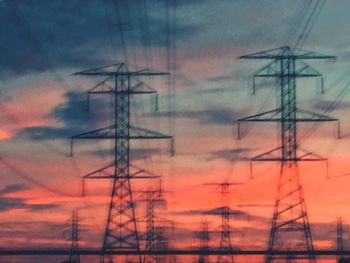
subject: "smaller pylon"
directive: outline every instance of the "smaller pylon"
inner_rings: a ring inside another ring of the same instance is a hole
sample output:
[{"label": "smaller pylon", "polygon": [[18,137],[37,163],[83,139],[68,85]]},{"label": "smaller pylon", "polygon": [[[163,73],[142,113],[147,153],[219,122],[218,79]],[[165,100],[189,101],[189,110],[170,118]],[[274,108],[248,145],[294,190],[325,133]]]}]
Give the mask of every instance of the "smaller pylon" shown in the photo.
[{"label": "smaller pylon", "polygon": [[[222,219],[221,228],[220,251],[228,251],[233,250],[231,239],[230,214],[231,215],[230,207],[229,194],[230,194],[229,187],[232,185],[239,185],[242,183],[238,183],[225,181],[221,183],[209,183],[205,185],[211,185],[220,187],[220,192],[222,200],[222,205],[220,209],[221,211],[221,221]],[[218,258],[217,263],[234,263],[234,256],[232,255],[219,255]]]},{"label": "smaller pylon", "polygon": [[[165,204],[166,200],[163,197],[162,193],[161,184],[158,189],[154,189],[150,188],[145,191],[145,199],[140,199],[140,201],[145,201],[146,203],[146,241],[145,250],[162,250],[165,248],[166,244],[163,232],[161,227],[155,226],[156,217],[155,214],[155,208],[156,204]],[[162,262],[162,257],[154,255],[145,255],[143,259],[143,263],[155,263]]]},{"label": "smaller pylon", "polygon": [[338,218],[337,221],[337,250],[339,254],[338,255],[338,263],[350,263],[350,259],[345,257],[342,253],[344,251],[343,236],[343,225],[342,218]]},{"label": "smaller pylon", "polygon": [[[221,215],[222,221],[221,232],[220,251],[231,250],[232,250],[231,236],[230,221],[230,217],[229,196],[229,189],[230,183],[226,182],[225,182],[221,184],[221,186],[222,206]],[[231,255],[219,255],[218,259],[218,263],[224,263],[229,262],[233,263],[235,258]]]},{"label": "smaller pylon", "polygon": [[[204,220],[203,219],[201,229],[202,230],[198,231],[197,236],[199,240],[200,243],[199,246],[200,251],[204,251],[202,252],[208,251],[209,247],[210,236],[209,233],[209,226],[208,221]],[[201,254],[200,254],[198,259],[198,263],[209,263],[208,256],[203,253]]]},{"label": "smaller pylon", "polygon": [[76,210],[74,210],[72,216],[72,225],[71,244],[71,249],[69,258],[69,262],[72,263],[80,263],[79,244],[79,240],[78,231],[79,233],[78,224],[78,211]]},{"label": "smaller pylon", "polygon": [[80,263],[79,241],[79,237],[78,232],[79,234],[78,223],[78,212],[77,210],[73,210],[72,215],[71,229],[71,233],[70,242],[71,242],[69,258],[68,260],[61,262],[64,263]]}]

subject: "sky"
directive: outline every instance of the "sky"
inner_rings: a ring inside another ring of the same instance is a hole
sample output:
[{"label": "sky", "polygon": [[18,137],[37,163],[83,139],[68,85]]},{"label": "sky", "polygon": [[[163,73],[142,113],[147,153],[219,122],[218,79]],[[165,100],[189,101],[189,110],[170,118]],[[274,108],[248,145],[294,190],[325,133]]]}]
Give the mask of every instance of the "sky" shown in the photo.
[{"label": "sky", "polygon": [[[241,55],[284,46],[298,46],[304,49],[336,56],[337,60],[307,61],[311,66],[324,74],[324,95],[320,91],[319,81],[311,80],[297,80],[297,97],[300,108],[330,115],[340,120],[341,138],[337,139],[337,126],[334,122],[320,125],[302,124],[298,127],[299,147],[328,158],[328,174],[325,163],[300,164],[300,172],[315,248],[335,248],[336,219],[341,216],[344,222],[350,222],[348,183],[350,183],[348,114],[350,105],[348,69],[350,64],[348,0],[321,1],[322,7],[311,25],[306,12],[318,1],[260,0],[175,0],[175,6],[167,10],[166,0],[52,0],[1,0],[0,5],[0,142],[2,182],[0,186],[0,247],[67,247],[72,209],[79,209],[81,247],[101,247],[111,186],[109,181],[97,180],[85,181],[85,196],[82,196],[82,176],[107,164],[112,160],[112,142],[90,141],[74,142],[74,156],[69,157],[71,136],[108,125],[113,119],[112,98],[101,96],[92,97],[87,111],[85,91],[97,84],[98,79],[74,76],[74,72],[124,61],[132,71],[144,68],[171,73],[171,77],[144,78],[145,82],[159,92],[159,108],[155,110],[155,97],[151,95],[134,97],[132,101],[132,122],[134,126],[143,127],[174,136],[175,156],[170,156],[170,143],[165,141],[132,141],[131,157],[134,164],[162,176],[162,185],[167,205],[156,209],[161,222],[173,233],[171,243],[175,248],[197,247],[196,231],[202,220],[209,220],[212,247],[218,247],[220,219],[216,211],[222,205],[218,187],[206,185],[227,180],[242,183],[231,187],[230,199],[233,246],[243,249],[266,248],[276,194],[279,165],[275,163],[255,164],[250,174],[250,158],[279,146],[278,126],[274,124],[242,124],[241,138],[237,140],[237,119],[274,108],[279,100],[274,80],[258,80],[256,94],[252,95],[250,75],[269,61],[238,60]],[[159,183],[142,180],[133,184],[140,232],[144,231],[145,203],[140,192]],[[15,258],[0,258],[0,262],[20,262]],[[345,226],[345,248],[350,246],[347,238],[349,229]],[[304,37],[300,37],[306,24],[311,29]],[[27,262],[37,262],[32,257]]]}]

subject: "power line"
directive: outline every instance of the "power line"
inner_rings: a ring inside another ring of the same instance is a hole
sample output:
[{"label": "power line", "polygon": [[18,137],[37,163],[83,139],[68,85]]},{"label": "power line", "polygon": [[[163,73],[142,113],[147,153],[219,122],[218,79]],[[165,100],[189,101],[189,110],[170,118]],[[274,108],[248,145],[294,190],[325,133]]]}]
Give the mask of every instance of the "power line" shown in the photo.
[{"label": "power line", "polygon": [[81,195],[74,195],[68,194],[58,190],[55,188],[50,187],[34,179],[30,176],[25,173],[9,162],[4,160],[5,159],[0,159],[0,163],[1,163],[6,167],[13,171],[14,172],[23,179],[30,183],[31,184],[43,189],[48,192],[52,193],[56,195],[68,197],[81,197]]}]

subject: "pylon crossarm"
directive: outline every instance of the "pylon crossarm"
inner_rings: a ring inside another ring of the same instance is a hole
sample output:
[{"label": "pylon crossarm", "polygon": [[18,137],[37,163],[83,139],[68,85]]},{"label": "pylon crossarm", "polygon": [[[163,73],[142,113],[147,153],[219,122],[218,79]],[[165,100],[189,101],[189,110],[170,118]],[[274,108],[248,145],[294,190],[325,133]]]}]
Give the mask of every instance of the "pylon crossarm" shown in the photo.
[{"label": "pylon crossarm", "polygon": [[130,93],[133,94],[153,94],[158,92],[150,86],[145,83],[141,81],[138,81],[138,83],[132,87],[130,89]]},{"label": "pylon crossarm", "polygon": [[114,87],[106,84],[107,81],[112,80],[112,77],[108,77],[103,81],[98,84],[93,88],[88,91],[88,95],[91,94],[131,94],[129,95],[138,94],[154,94],[158,92],[151,87],[143,82],[139,81],[133,86],[129,89],[121,90],[116,91]]},{"label": "pylon crossarm", "polygon": [[251,122],[268,121],[275,121],[280,119],[275,119],[275,117],[282,111],[280,110],[282,109],[278,108],[276,109],[275,109],[264,112],[246,117],[239,119],[238,122]]},{"label": "pylon crossarm", "polygon": [[300,150],[304,152],[305,153],[297,157],[301,161],[328,161],[328,159],[326,158],[311,152],[309,152],[305,150],[302,149]]},{"label": "pylon crossarm", "polygon": [[[112,80],[112,77],[108,77],[98,83],[93,87],[86,92],[89,94],[100,93],[109,91],[114,89],[114,87],[109,85],[107,85],[108,81]],[[100,88],[102,90],[97,90]]]},{"label": "pylon crossarm", "polygon": [[298,108],[297,111],[298,114],[303,114],[302,116],[297,118],[296,121],[302,121],[319,122],[324,122],[335,121],[339,121],[339,119],[326,115]]},{"label": "pylon crossarm", "polygon": [[271,62],[264,66],[258,70],[254,72],[253,76],[255,77],[253,78],[260,77],[274,77],[279,74],[279,69],[278,60],[275,60]]},{"label": "pylon crossarm", "polygon": [[115,129],[115,125],[109,125],[102,128],[97,129],[87,132],[76,135],[71,137],[72,140],[77,139],[113,139],[115,138],[114,133],[113,133]]},{"label": "pylon crossarm", "polygon": [[[116,177],[121,178],[119,175],[119,177],[114,175],[113,174],[114,171],[108,171],[109,168],[114,168],[115,164],[114,162],[111,163],[101,168],[87,174],[83,176],[84,179],[88,179],[107,178],[112,178]],[[149,171],[145,169],[142,169],[137,166],[130,164],[130,168],[132,168],[136,169],[136,171],[131,173],[129,177],[126,178],[128,178],[132,177],[137,178],[158,178],[162,177]],[[148,176],[136,176],[140,174],[148,174]]]},{"label": "pylon crossarm", "polygon": [[[309,65],[304,62],[300,61],[297,62],[297,63],[295,72],[291,73],[285,73],[284,71],[283,76],[287,77],[287,76],[295,78],[308,77],[322,77],[322,74]],[[282,74],[280,71],[280,65],[278,60],[273,60],[273,61],[264,66],[255,72],[254,72],[253,76],[256,78],[258,77],[267,78],[271,77],[277,78],[275,77],[280,77]]]},{"label": "pylon crossarm", "polygon": [[85,196],[86,190],[85,184],[85,180],[92,179],[157,179],[161,178],[161,176],[153,173],[144,169],[141,169],[134,165],[130,164],[130,167],[136,169],[136,171],[135,172],[131,172],[130,175],[126,176],[120,176],[115,175],[115,173],[114,169],[115,163],[113,162],[101,168],[87,174],[82,177],[83,181],[82,182],[82,195]]},{"label": "pylon crossarm", "polygon": [[93,76],[111,76],[109,77],[118,76],[128,76],[132,77],[137,76],[163,76],[170,75],[170,73],[166,72],[154,71],[147,68],[135,71],[129,71],[125,64],[123,63],[117,63],[119,64],[114,64],[110,65],[82,71],[75,73],[72,75]]},{"label": "pylon crossarm", "polygon": [[299,49],[293,49],[293,52],[289,46],[283,46],[285,47],[281,47],[264,51],[254,53],[246,55],[240,56],[239,59],[336,59],[336,57],[334,56],[325,55],[316,52]]},{"label": "pylon crossarm", "polygon": [[[130,126],[130,133],[129,135],[121,136],[115,136],[115,125],[110,125],[105,127],[87,132],[76,135],[71,137],[71,147],[70,156],[73,156],[73,143],[75,139],[142,139],[166,139],[173,140],[172,136],[167,135],[157,132],[149,130],[143,128],[133,127]],[[171,143],[172,148],[173,147],[173,143]],[[173,149],[171,149],[172,153]]]},{"label": "pylon crossarm", "polygon": [[307,50],[298,48],[294,48],[293,51],[294,54],[297,59],[336,59],[336,56],[326,55],[325,55],[321,53]]},{"label": "pylon crossarm", "polygon": [[275,59],[276,57],[276,56],[280,55],[282,49],[286,47],[278,47],[280,48],[276,48],[259,52],[254,53],[246,55],[240,56],[239,59]]},{"label": "pylon crossarm", "polygon": [[[242,118],[237,121],[238,125],[238,138],[240,138],[240,122],[279,122],[282,120],[280,115],[281,111],[280,107],[276,109],[257,114],[243,118]],[[331,117],[330,116],[317,113],[300,109],[297,109],[297,112],[303,114],[303,115],[299,117],[299,116],[295,119],[286,119],[285,117],[284,121],[288,121],[292,120],[298,122],[320,122],[339,121],[339,119]]]},{"label": "pylon crossarm", "polygon": [[311,66],[302,61],[298,61],[297,67],[296,69],[296,73],[295,73],[297,77],[322,77],[323,75],[318,71]]},{"label": "pylon crossarm", "polygon": [[295,158],[284,159],[278,156],[274,155],[272,155],[273,152],[277,152],[278,150],[282,149],[282,146],[279,147],[274,149],[256,156],[251,159],[251,162],[271,162],[275,161],[279,162],[286,161],[291,161],[295,162],[304,161],[328,161],[328,159],[315,154],[310,152],[305,153]]},{"label": "pylon crossarm", "polygon": [[105,127],[87,132],[73,136],[71,138],[72,140],[77,139],[132,139],[172,139],[172,136],[167,135],[157,132],[141,128],[130,126],[130,134],[128,137],[127,135],[123,136],[115,136],[115,125],[110,125]]},{"label": "pylon crossarm", "polygon": [[130,176],[117,176],[113,175],[99,176],[95,175],[97,176],[92,175],[88,177],[84,178],[85,179],[111,179],[115,178],[120,179],[157,179],[161,177],[159,176],[139,176],[131,174]]},{"label": "pylon crossarm", "polygon": [[73,73],[73,75],[86,75],[88,76],[93,74],[93,73],[102,71],[103,72],[109,72],[104,69],[114,68],[119,69],[124,64],[122,63],[115,63],[113,64],[112,64],[104,66],[94,68]]},{"label": "pylon crossarm", "polygon": [[268,121],[274,122],[279,120],[280,118],[277,119],[276,116],[282,111],[280,110],[282,109],[279,108],[275,109],[264,112],[246,117],[242,118],[237,120],[237,139],[240,139],[241,137],[241,122],[270,122]]},{"label": "pylon crossarm", "polygon": [[251,157],[251,161],[269,161],[274,160],[278,161],[282,158],[272,155],[272,153],[276,152],[282,149],[282,146],[280,146],[271,150],[258,155],[252,158]]}]

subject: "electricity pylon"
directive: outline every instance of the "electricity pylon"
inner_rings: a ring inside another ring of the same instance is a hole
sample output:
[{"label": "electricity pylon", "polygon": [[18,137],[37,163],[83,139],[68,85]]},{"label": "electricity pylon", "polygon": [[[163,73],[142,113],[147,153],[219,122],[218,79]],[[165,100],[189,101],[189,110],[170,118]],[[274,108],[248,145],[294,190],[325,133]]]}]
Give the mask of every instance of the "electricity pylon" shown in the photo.
[{"label": "electricity pylon", "polygon": [[315,255],[310,255],[303,259],[295,256],[288,256],[283,258],[272,255],[271,252],[279,250],[299,249],[309,251],[314,251],[311,233],[303,191],[299,176],[298,166],[298,162],[303,161],[326,161],[326,159],[309,152],[301,152],[298,147],[297,132],[297,123],[302,122],[319,122],[338,121],[340,120],[328,116],[297,108],[296,78],[310,78],[314,77],[323,79],[321,74],[302,60],[323,59],[333,59],[336,57],[324,55],[314,52],[297,49],[293,50],[288,46],[279,48],[242,56],[241,59],[266,59],[272,61],[254,73],[253,78],[253,84],[255,84],[255,78],[274,78],[278,80],[280,97],[280,104],[278,108],[240,119],[237,123],[244,122],[280,122],[280,132],[281,146],[252,158],[251,161],[277,161],[281,163],[277,197],[275,204],[268,246],[268,254],[266,258],[266,262],[271,262],[280,260],[290,262],[294,261],[294,259],[303,260],[310,262],[316,262]]},{"label": "electricity pylon", "polygon": [[69,262],[74,263],[80,263],[79,244],[79,237],[78,239],[79,234],[78,223],[79,225],[78,216],[78,211],[76,210],[73,211],[72,220],[72,224],[71,243],[71,249],[69,257]]},{"label": "electricity pylon", "polygon": [[[202,221],[201,230],[197,233],[197,237],[198,237],[200,243],[199,246],[200,251],[204,251],[202,252],[208,251],[209,247],[210,236],[209,235],[209,229],[208,225],[209,225],[207,221]],[[203,254],[200,254],[198,259],[198,263],[208,263],[208,256]]]},{"label": "electricity pylon", "polygon": [[79,239],[78,218],[78,212],[77,210],[73,210],[72,216],[71,229],[71,235],[70,240],[71,244],[70,249],[69,259],[62,262],[63,263],[80,263],[79,243]]},{"label": "electricity pylon", "polygon": [[[230,195],[229,187],[232,185],[240,185],[240,183],[237,183],[224,181],[223,183],[209,183],[205,185],[212,185],[220,187],[221,201],[221,228],[220,235],[221,233],[220,244],[220,251],[228,251],[233,250],[231,239],[231,232],[232,234],[230,223],[230,217],[231,213],[230,208],[229,193]],[[217,262],[220,263],[234,263],[234,259],[233,255],[225,255],[219,254]]]},{"label": "electricity pylon", "polygon": [[[343,229],[342,218],[337,218],[337,250],[340,254],[344,249],[343,244]],[[338,259],[339,262],[344,259],[344,256],[339,254]]]},{"label": "electricity pylon", "polygon": [[342,253],[344,251],[343,236],[343,225],[342,218],[338,218],[337,221],[337,243],[338,259],[338,263],[350,263],[350,259],[344,256]]},{"label": "electricity pylon", "polygon": [[[138,79],[147,76],[164,76],[170,74],[163,72],[157,72],[147,69],[143,69],[135,71],[130,71],[124,63],[120,63],[111,65],[87,70],[75,73],[74,75],[78,75],[104,78],[97,85],[87,91],[88,101],[90,96],[96,94],[104,94],[114,96],[114,124],[102,128],[77,135],[71,138],[71,150],[73,150],[73,141],[76,139],[98,139],[102,140],[106,139],[114,141],[114,158],[113,162],[104,167],[86,175],[83,179],[113,179],[113,184],[109,208],[100,261],[101,263],[114,261],[111,255],[107,260],[104,252],[114,250],[125,250],[140,251],[139,235],[137,229],[137,224],[135,214],[135,208],[131,185],[131,179],[136,179],[159,178],[149,173],[149,175],[141,175],[147,171],[136,168],[130,164],[130,140],[135,139],[171,139],[173,137],[145,129],[132,126],[130,117],[131,113],[130,101],[132,95],[139,94],[154,94],[156,91]],[[141,255],[137,259],[142,262]]]},{"label": "electricity pylon", "polygon": [[[161,232],[161,229],[155,225],[156,218],[155,213],[155,206],[158,204],[165,204],[166,200],[163,197],[161,188],[155,189],[151,188],[145,191],[146,199],[140,199],[140,201],[145,201],[146,203],[146,243],[145,250],[151,250],[149,251],[158,250],[162,250],[167,249],[163,245],[164,238]],[[145,255],[143,262],[146,263],[155,263],[162,262],[161,257],[156,255]]]}]

